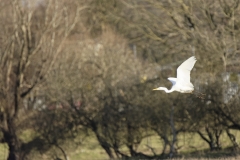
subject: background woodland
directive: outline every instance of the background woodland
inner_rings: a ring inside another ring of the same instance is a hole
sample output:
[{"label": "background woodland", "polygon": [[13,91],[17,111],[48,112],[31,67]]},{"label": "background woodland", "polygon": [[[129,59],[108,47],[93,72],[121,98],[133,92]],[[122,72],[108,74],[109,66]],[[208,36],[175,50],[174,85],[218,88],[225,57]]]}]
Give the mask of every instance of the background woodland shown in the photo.
[{"label": "background woodland", "polygon": [[[231,156],[239,153],[239,140],[236,136],[240,129],[239,83],[240,59],[240,13],[239,0],[217,0],[213,1],[197,0],[53,0],[0,0],[0,132],[0,140],[8,160],[37,159],[70,159],[70,154],[74,151],[84,149],[83,142],[90,143],[89,138],[95,139],[108,158],[115,159],[143,158],[147,159],[176,157],[183,155],[182,148],[191,151],[191,145],[179,143],[182,136],[191,141],[191,135],[197,135],[200,141],[206,144],[208,152],[221,152],[224,148],[229,147]],[[198,60],[191,74],[191,79],[197,91],[206,94],[205,99],[201,99],[190,94],[155,92],[151,89],[161,86],[171,86],[166,77],[176,76],[176,69],[181,63],[194,54]],[[161,142],[156,146],[146,145],[147,151],[138,148],[144,140],[153,136]],[[224,141],[229,141],[228,147]]]}]

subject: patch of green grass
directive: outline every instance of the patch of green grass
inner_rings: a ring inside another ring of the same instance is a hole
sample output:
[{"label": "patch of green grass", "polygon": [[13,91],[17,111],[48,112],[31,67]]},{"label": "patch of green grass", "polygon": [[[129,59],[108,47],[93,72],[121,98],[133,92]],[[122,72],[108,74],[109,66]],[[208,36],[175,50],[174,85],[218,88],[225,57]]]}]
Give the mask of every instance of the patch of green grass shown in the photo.
[{"label": "patch of green grass", "polygon": [[[181,155],[178,159],[217,159],[222,159],[220,158],[228,160],[235,159],[237,158],[232,154],[233,152],[227,148],[232,145],[229,139],[225,133],[221,138],[221,142],[223,149],[224,150],[216,151],[209,151],[209,147],[207,143],[201,139],[199,135],[197,134],[191,134],[187,133],[185,134],[180,134],[178,137],[178,145],[176,145],[180,148],[179,151],[179,155]],[[71,154],[71,159],[75,160],[80,159],[108,159],[108,157],[103,149],[101,149],[101,148],[96,140],[94,140],[94,137],[88,137],[88,138],[85,142],[85,144],[80,146],[80,150],[76,151],[77,154]],[[138,147],[137,151],[142,152],[149,155],[153,155],[153,153],[150,147],[153,148],[155,153],[157,154],[161,154],[163,147],[163,141],[156,135],[154,136],[148,137],[144,139]],[[240,133],[238,136],[238,131],[233,131],[235,132],[232,132],[236,137],[238,140],[240,137]],[[127,148],[123,146],[120,150],[126,153],[128,152]],[[240,159],[240,155],[238,158]],[[81,150],[82,147],[82,152]],[[202,158],[197,158],[200,157]]]},{"label": "patch of green grass", "polygon": [[[181,157],[190,158],[194,157],[211,158],[216,158],[230,156],[234,156],[235,153],[230,149],[229,149],[232,145],[231,141],[230,140],[224,132],[220,138],[220,142],[222,146],[223,149],[218,151],[209,151],[209,147],[208,145],[198,134],[194,133],[183,133],[178,136],[177,148],[178,147],[179,147],[178,152]],[[156,154],[160,154],[162,152],[163,146],[163,141],[156,135],[157,136],[148,137],[143,140],[138,148],[138,151],[149,155],[153,155],[153,151],[149,148],[153,148],[153,149]],[[231,133],[235,135],[237,140],[238,140],[239,140],[240,136],[239,131],[231,131]],[[170,148],[168,147],[166,151],[168,152]]]},{"label": "patch of green grass", "polygon": [[[207,143],[201,139],[198,134],[191,134],[187,133],[185,134],[180,134],[178,137],[178,141],[177,145],[179,148],[179,158],[175,159],[196,159],[200,160],[211,159],[226,159],[224,160],[240,159],[240,156],[234,154],[234,152],[230,149],[232,145],[225,132],[221,138],[221,142],[223,149],[219,151],[209,151],[209,147]],[[67,141],[63,144],[61,146],[67,154],[70,160],[88,159],[95,160],[104,160],[109,158],[105,151],[99,144],[94,134],[90,134],[90,136],[86,137],[79,145],[75,145],[73,141]],[[163,141],[156,135],[149,137],[145,138],[138,147],[136,151],[149,155],[153,155],[151,148],[153,149],[156,154],[161,154],[163,147]],[[33,151],[34,159],[38,160],[44,160],[53,159],[52,155],[56,154],[60,157],[63,158],[62,154],[58,148],[54,148],[49,151],[43,154],[39,154],[36,150],[36,152]],[[0,160],[6,160],[8,153],[8,148],[6,144],[0,144]],[[26,131],[21,138],[26,138],[26,141],[28,141],[31,132]],[[231,131],[236,137],[237,141],[240,137],[239,131]],[[124,145],[120,150],[128,154],[128,150]],[[169,146],[166,150],[169,151]]]},{"label": "patch of green grass", "polygon": [[102,160],[109,159],[109,158],[105,151],[99,144],[96,138],[92,135],[92,136],[86,138],[78,148],[76,148],[74,152],[70,153],[70,156],[69,156],[71,160],[89,159],[94,160]]},{"label": "patch of green grass", "polygon": [[6,160],[8,155],[8,146],[5,144],[0,144],[0,160]]}]

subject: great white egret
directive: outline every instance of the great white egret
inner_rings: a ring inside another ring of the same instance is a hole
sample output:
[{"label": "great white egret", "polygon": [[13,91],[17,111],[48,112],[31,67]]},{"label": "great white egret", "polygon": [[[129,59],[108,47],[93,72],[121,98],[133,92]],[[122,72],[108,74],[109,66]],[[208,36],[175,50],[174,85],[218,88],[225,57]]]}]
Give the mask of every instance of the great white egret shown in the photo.
[{"label": "great white egret", "polygon": [[169,77],[168,79],[173,85],[171,89],[169,91],[167,88],[163,87],[161,87],[153,89],[154,90],[163,90],[167,93],[174,92],[172,91],[177,91],[183,93],[192,93],[194,89],[194,87],[192,83],[190,81],[190,72],[192,69],[197,60],[196,60],[195,56],[192,56],[182,63],[177,69],[177,78]]}]

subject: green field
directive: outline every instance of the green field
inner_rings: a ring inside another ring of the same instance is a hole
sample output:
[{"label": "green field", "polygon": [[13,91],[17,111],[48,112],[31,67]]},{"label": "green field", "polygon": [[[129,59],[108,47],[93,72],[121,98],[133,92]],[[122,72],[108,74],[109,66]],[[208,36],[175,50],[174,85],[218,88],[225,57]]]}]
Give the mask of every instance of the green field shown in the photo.
[{"label": "green field", "polygon": [[[208,159],[236,159],[240,158],[237,154],[230,150],[231,143],[227,136],[225,135],[222,136],[221,142],[223,149],[219,151],[215,151],[211,152],[208,150],[208,146],[206,142],[201,139],[197,134],[181,134],[178,138],[178,142],[177,146],[179,147],[179,158],[173,158],[176,159],[199,159],[203,160]],[[64,149],[68,156],[69,160],[83,160],[87,159],[96,160],[102,160],[109,159],[105,151],[101,148],[96,139],[93,135],[85,138],[79,145],[73,144],[73,142],[65,142],[65,144],[61,146]],[[160,154],[162,150],[162,142],[158,136],[150,136],[152,137],[145,138],[138,147],[137,151],[150,155],[154,155],[150,148],[152,148],[156,154]],[[44,153],[40,154],[34,150],[31,154],[32,157],[37,160],[48,160],[56,158],[55,154],[59,156],[58,157],[64,159],[61,153],[58,148],[54,148]],[[0,160],[6,160],[8,152],[7,149],[7,145],[1,144],[0,149]],[[232,132],[238,140],[240,137],[240,133],[236,131]],[[128,153],[127,149],[122,146],[121,151]],[[239,139],[237,142],[239,143]]]}]

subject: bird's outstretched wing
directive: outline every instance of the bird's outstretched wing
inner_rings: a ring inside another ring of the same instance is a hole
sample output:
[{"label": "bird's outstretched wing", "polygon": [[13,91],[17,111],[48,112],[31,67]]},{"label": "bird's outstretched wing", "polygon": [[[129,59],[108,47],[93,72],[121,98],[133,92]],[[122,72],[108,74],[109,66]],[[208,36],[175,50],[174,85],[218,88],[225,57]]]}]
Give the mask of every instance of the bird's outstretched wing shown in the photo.
[{"label": "bird's outstretched wing", "polygon": [[190,82],[190,72],[192,69],[197,60],[196,60],[195,56],[193,56],[191,57],[182,63],[177,69],[177,77],[178,81],[186,82]]}]

